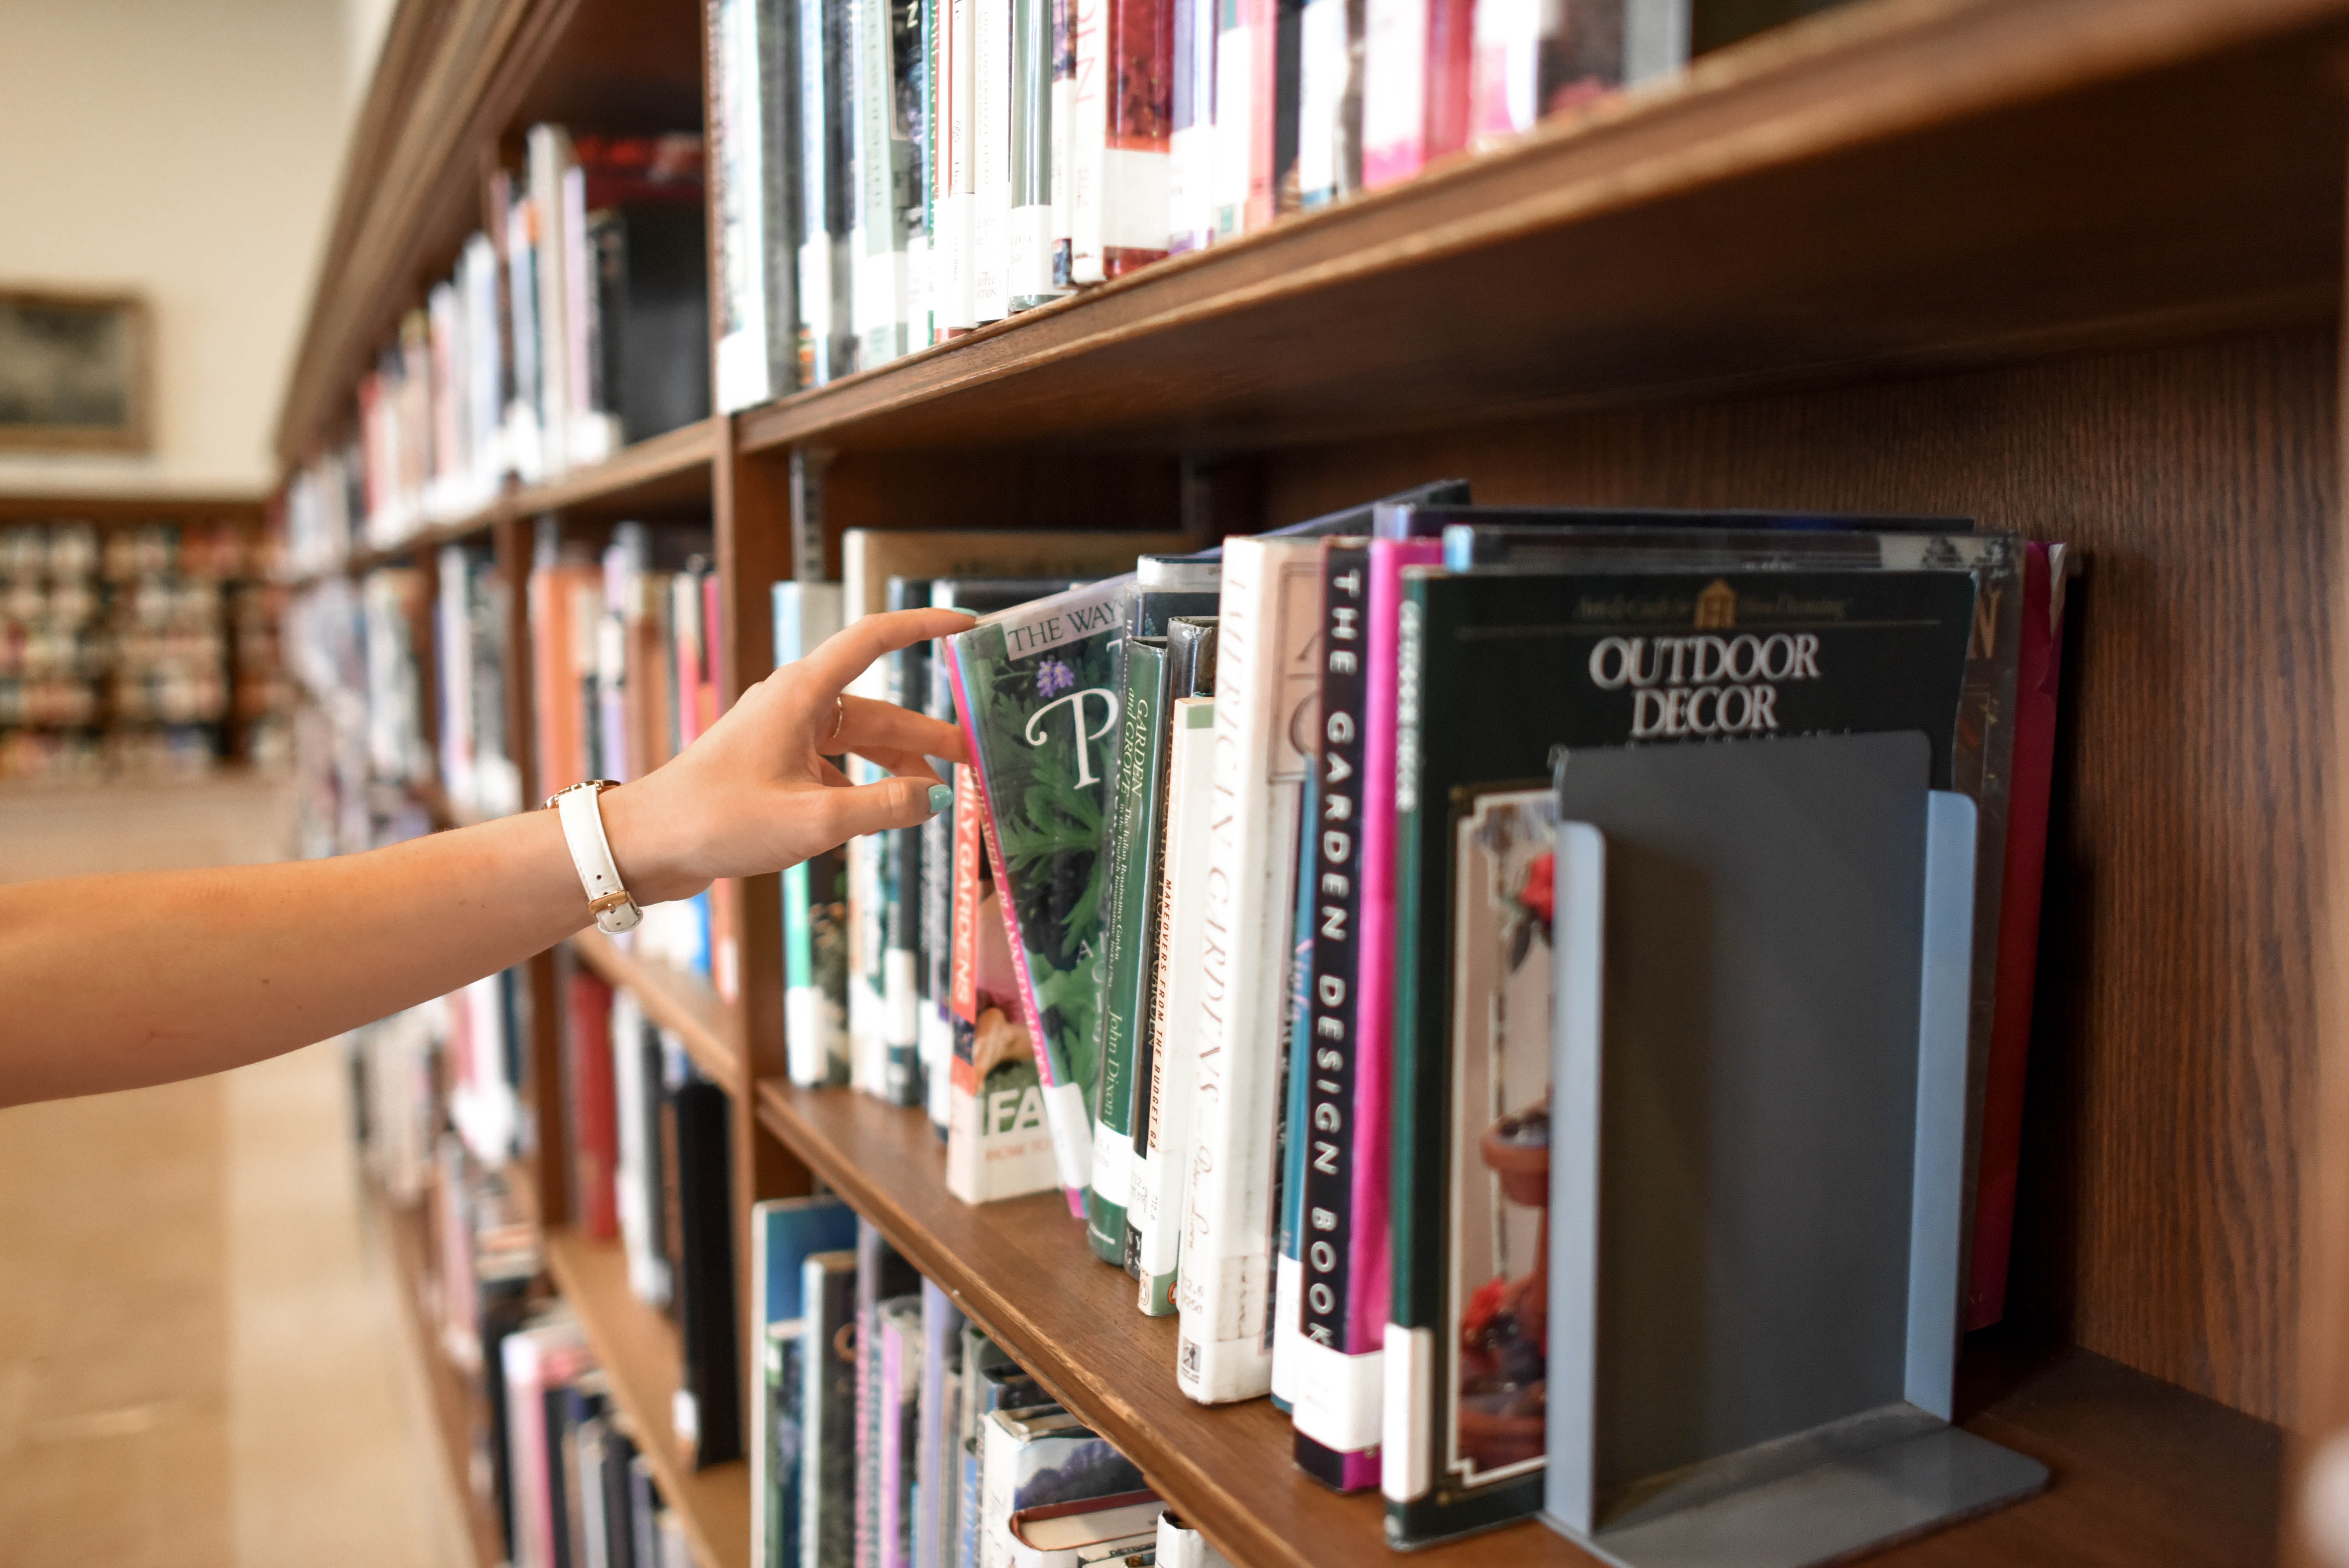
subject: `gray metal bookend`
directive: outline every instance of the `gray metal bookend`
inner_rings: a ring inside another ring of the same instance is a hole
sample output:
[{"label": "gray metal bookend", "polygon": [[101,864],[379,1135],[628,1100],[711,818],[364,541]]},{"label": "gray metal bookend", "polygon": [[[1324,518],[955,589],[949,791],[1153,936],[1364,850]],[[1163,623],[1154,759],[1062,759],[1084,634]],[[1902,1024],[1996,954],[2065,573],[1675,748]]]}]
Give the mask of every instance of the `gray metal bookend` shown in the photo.
[{"label": "gray metal bookend", "polygon": [[2035,1492],[2047,1482],[2044,1466],[1950,1425],[1960,1305],[1975,807],[1965,796],[1930,789],[1930,743],[1911,733],[1574,750],[1558,766],[1546,1521],[1579,1543],[1629,1568],[1788,1568],[1838,1560]]}]

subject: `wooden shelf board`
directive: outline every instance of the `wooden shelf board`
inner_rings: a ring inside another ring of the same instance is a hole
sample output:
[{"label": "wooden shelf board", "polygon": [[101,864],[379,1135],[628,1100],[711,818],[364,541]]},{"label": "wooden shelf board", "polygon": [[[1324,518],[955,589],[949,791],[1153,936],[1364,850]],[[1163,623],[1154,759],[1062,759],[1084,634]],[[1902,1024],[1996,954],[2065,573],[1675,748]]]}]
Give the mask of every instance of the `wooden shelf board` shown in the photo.
[{"label": "wooden shelf board", "polygon": [[463,542],[486,533],[502,520],[571,511],[609,511],[688,505],[708,500],[712,485],[711,465],[722,441],[722,422],[709,418],[623,449],[604,463],[574,469],[546,483],[511,489],[485,507],[467,516],[428,526],[396,545],[354,552],[340,567],[296,579],[298,583],[316,582],[319,576],[362,573],[378,566],[415,560],[448,543]]},{"label": "wooden shelf board", "polygon": [[471,1549],[473,1568],[496,1568],[505,1558],[502,1527],[492,1506],[476,1495],[472,1481],[472,1460],[476,1429],[487,1429],[487,1414],[481,1392],[472,1376],[460,1370],[448,1357],[423,1296],[432,1247],[425,1205],[394,1206],[370,1183],[367,1196],[388,1239],[405,1319],[429,1389],[454,1494],[464,1517],[464,1534]]},{"label": "wooden shelf board", "polygon": [[[1247,1568],[1322,1568],[1385,1559],[1381,1505],[1374,1496],[1337,1497],[1293,1468],[1290,1424],[1267,1400],[1211,1408],[1187,1401],[1174,1386],[1175,1323],[1140,1315],[1128,1276],[1094,1260],[1059,1193],[971,1207],[945,1189],[943,1148],[923,1115],[844,1090],[812,1091],[767,1078],[756,1086],[760,1120],[959,1303],[1061,1399],[1138,1462],[1161,1493]],[[2271,1561],[2280,1445],[2276,1429],[2095,1356],[2076,1351],[2044,1357],[1968,1355],[1961,1408],[1971,1428],[2047,1461],[2056,1479],[2044,1496],[1894,1549],[1871,1561],[1915,1568],[1980,1563],[2141,1564]],[[1588,1563],[1594,1561],[1538,1523],[1527,1523],[1412,1553],[1411,1563],[1481,1568]]]},{"label": "wooden shelf board", "polygon": [[671,1418],[672,1398],[679,1385],[681,1358],[676,1330],[664,1316],[637,1299],[627,1287],[625,1255],[619,1244],[590,1242],[566,1227],[545,1233],[546,1259],[555,1284],[582,1323],[616,1398],[636,1429],[636,1439],[670,1507],[680,1513],[702,1568],[750,1568],[750,1468],[740,1460],[696,1472],[686,1462]]},{"label": "wooden shelf board", "polygon": [[2333,66],[2349,34],[2344,0],[1876,0],[1816,17],[1711,56],[1686,74],[1559,117],[1507,149],[1453,160],[1417,180],[1194,253],[740,417],[745,450],[808,443],[841,450],[1050,442],[1199,451],[1296,442],[1811,380],[1963,366],[2233,328],[2331,318],[2339,290],[2344,118]]},{"label": "wooden shelf board", "polygon": [[610,938],[591,927],[567,939],[578,955],[611,985],[632,991],[647,1016],[658,1026],[675,1032],[703,1073],[733,1093],[745,1081],[739,1008],[727,1005],[698,977],[621,950]]}]

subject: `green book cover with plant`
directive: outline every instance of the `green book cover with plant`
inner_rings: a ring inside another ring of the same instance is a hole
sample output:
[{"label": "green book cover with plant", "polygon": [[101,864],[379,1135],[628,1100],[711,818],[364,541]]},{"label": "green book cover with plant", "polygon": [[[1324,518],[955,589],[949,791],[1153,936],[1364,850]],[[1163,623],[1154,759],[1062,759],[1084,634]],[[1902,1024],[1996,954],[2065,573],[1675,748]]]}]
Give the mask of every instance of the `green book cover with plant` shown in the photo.
[{"label": "green book cover with plant", "polygon": [[1115,658],[1124,632],[1119,600],[1126,580],[1115,579],[985,618],[976,629],[950,638],[959,680],[962,718],[979,775],[1002,892],[1011,913],[1022,970],[1022,1002],[1046,1079],[1046,1112],[1064,1186],[1077,1202],[1090,1186],[1092,1166],[1091,1109],[1097,1098],[1107,867],[1102,851],[1110,743],[1121,708]]}]

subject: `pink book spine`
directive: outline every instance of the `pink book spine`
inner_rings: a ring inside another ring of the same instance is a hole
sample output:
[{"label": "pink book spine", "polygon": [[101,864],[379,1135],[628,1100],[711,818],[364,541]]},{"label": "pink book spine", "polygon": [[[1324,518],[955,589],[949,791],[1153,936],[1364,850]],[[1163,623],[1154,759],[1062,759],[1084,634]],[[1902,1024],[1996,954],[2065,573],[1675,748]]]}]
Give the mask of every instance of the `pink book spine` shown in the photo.
[{"label": "pink book spine", "polygon": [[[1396,661],[1402,567],[1441,562],[1439,540],[1375,541],[1371,544],[1361,860],[1362,892],[1357,990],[1352,1250],[1349,1277],[1348,1353],[1365,1354],[1381,1348],[1391,1309],[1391,1171],[1395,923],[1395,777],[1398,709]],[[1378,1480],[1372,1453],[1366,1485]]]},{"label": "pink book spine", "polygon": [[1988,1055],[1965,1318],[1967,1330],[1988,1326],[2002,1317],[2015,1202],[2060,689],[2063,634],[2061,587],[2052,550],[2044,542],[2027,545],[2021,635],[2017,663],[2016,702],[1992,1036]]},{"label": "pink book spine", "polygon": [[[967,697],[959,658],[954,655],[948,642],[947,658],[958,722],[963,729],[972,763],[970,769],[978,800],[980,828],[1013,961],[1011,966],[1017,980],[1023,1019],[1033,1049],[1040,1078],[1048,1089],[1060,1087],[1044,1040],[1041,1020],[1024,955],[1026,951],[1018,923],[1004,858],[998,838],[995,816],[987,786],[980,744]],[[1081,1221],[1086,1217],[1085,1191],[1081,1188],[1063,1187],[1072,1214]]]}]

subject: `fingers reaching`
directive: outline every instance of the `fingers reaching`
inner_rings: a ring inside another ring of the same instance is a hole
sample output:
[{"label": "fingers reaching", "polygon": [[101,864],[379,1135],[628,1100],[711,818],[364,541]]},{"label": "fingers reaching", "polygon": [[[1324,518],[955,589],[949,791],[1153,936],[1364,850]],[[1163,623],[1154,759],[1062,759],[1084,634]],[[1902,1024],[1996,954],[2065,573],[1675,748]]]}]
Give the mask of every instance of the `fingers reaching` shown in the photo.
[{"label": "fingers reaching", "polygon": [[922,609],[866,615],[827,640],[791,667],[796,674],[788,696],[799,720],[830,734],[832,702],[874,661],[886,654],[924,641],[968,630],[975,624],[974,618],[948,609]]},{"label": "fingers reaching", "polygon": [[921,777],[898,777],[866,785],[826,789],[819,793],[817,809],[824,835],[834,843],[856,835],[916,826],[936,813],[931,804],[931,790],[940,786]]},{"label": "fingers reaching", "polygon": [[968,761],[965,742],[959,727],[892,704],[846,696],[839,711],[837,732],[817,742],[818,752],[828,756],[852,752],[879,759],[875,748],[921,753],[956,762]]}]

